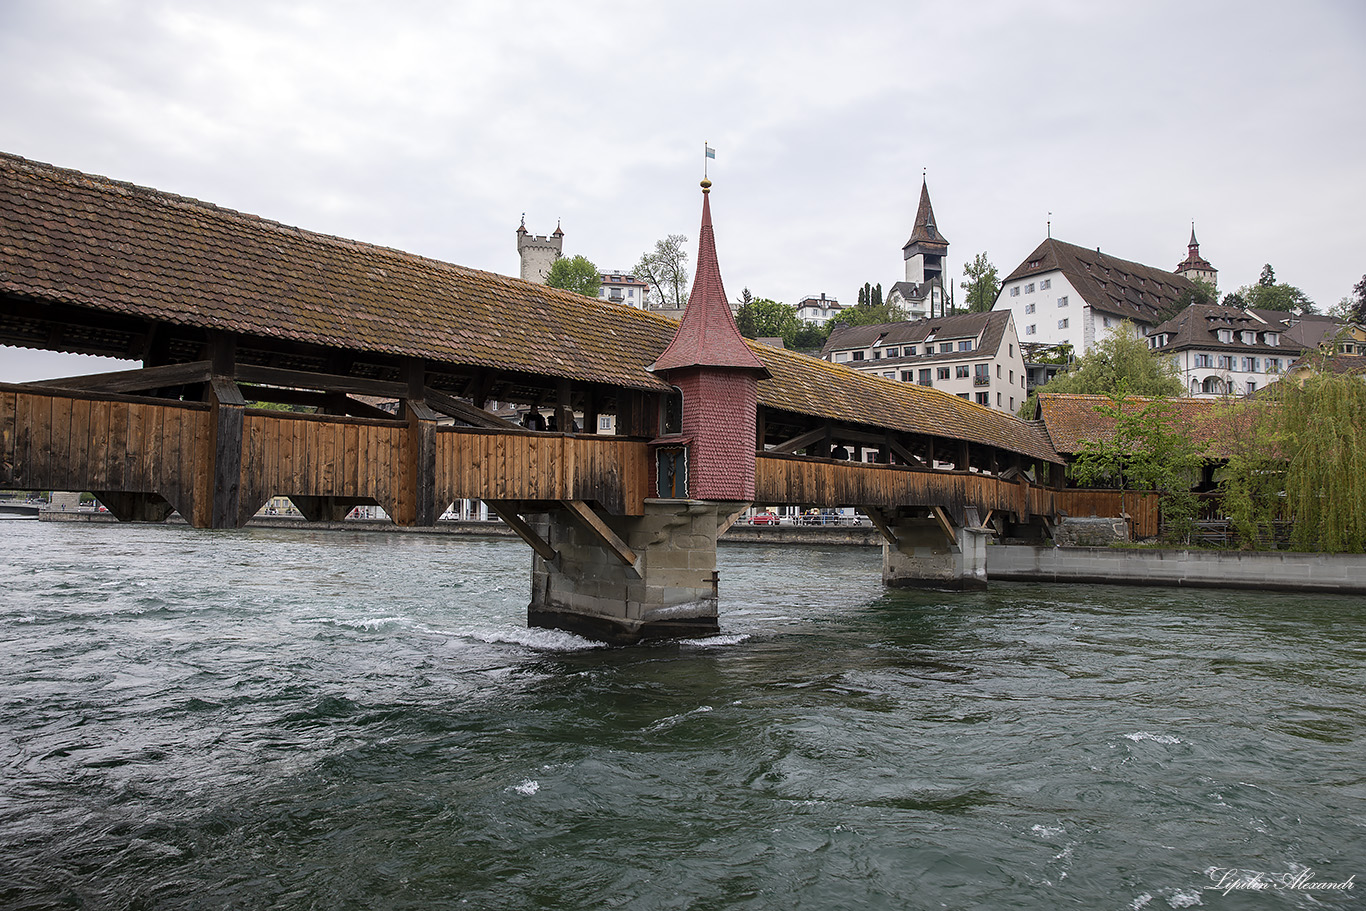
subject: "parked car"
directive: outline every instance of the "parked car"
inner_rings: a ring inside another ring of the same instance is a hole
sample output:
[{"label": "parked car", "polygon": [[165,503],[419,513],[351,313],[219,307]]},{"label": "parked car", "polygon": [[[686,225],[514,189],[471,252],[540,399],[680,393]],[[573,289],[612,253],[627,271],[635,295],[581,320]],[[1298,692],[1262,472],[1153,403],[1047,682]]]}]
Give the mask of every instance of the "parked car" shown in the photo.
[{"label": "parked car", "polygon": [[777,514],[768,512],[762,512],[751,517],[749,521],[750,525],[776,525],[780,524],[780,519]]}]

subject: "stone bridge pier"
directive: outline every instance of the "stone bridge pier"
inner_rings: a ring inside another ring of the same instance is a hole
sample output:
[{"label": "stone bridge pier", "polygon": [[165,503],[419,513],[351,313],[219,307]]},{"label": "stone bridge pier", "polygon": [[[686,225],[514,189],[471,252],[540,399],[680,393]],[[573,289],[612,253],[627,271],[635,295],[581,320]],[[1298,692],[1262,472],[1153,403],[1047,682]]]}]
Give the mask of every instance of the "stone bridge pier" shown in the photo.
[{"label": "stone bridge pier", "polygon": [[646,639],[703,637],[718,633],[717,539],[748,504],[680,499],[646,499],[644,516],[602,516],[587,507],[570,506],[533,517],[529,524],[547,547],[538,549],[533,561],[528,626],[561,629],[613,644],[632,644]]},{"label": "stone bridge pier", "polygon": [[945,510],[936,507],[930,509],[868,510],[868,515],[884,536],[882,578],[885,586],[903,588],[921,588],[960,591],[986,590],[987,586],[986,547],[992,531],[976,521],[976,509],[968,508],[965,524],[954,523]]}]

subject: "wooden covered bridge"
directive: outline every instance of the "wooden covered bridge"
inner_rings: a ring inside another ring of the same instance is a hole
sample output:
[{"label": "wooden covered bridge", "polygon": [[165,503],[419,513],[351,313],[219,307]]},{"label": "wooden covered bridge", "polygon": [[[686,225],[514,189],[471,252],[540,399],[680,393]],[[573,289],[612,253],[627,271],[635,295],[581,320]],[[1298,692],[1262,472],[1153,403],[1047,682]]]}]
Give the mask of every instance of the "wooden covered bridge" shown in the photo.
[{"label": "wooden covered bridge", "polygon": [[[378,504],[399,524],[431,525],[454,499],[481,498],[536,549],[531,622],[567,626],[614,639],[715,629],[715,538],[750,502],[863,508],[890,540],[889,583],[985,584],[970,554],[985,533],[1045,527],[1061,515],[1118,514],[1116,493],[1062,489],[1062,460],[1039,426],[926,387],[891,382],[798,354],[738,339],[720,280],[706,195],[694,295],[682,324],[646,312],[376,246],[312,233],[206,203],[0,154],[0,344],[139,360],[142,369],[0,387],[0,488],[91,490],[119,519],[157,521],[176,511],[198,528],[241,527],[271,496],[288,496],[309,519],[339,519],[358,504]],[[524,427],[494,413],[510,404],[553,415],[547,426]],[[913,559],[920,550],[950,564],[925,571],[892,567],[897,552]],[[377,398],[399,402],[397,415],[365,403]],[[611,416],[614,433],[598,433],[601,416]],[[307,414],[270,406],[310,406]]]}]

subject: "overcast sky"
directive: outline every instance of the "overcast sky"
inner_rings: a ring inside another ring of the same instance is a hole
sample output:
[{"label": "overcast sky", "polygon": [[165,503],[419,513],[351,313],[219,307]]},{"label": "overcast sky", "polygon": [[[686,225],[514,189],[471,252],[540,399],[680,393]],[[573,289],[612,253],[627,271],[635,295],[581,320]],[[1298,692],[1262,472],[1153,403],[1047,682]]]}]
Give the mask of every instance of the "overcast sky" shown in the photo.
[{"label": "overcast sky", "polygon": [[[1163,0],[895,3],[387,2],[0,0],[0,150],[197,198],[291,224],[500,273],[518,274],[514,232],[523,213],[534,234],[564,226],[566,254],[585,254],[603,270],[628,269],[666,233],[697,238],[704,140],[714,146],[712,205],[722,274],[732,300],[743,290],[790,303],[820,291],[851,304],[865,280],[887,286],[905,276],[900,248],[909,236],[925,171],[940,229],[950,242],[948,272],[957,282],[964,263],[983,250],[1005,276],[1051,231],[1057,238],[1170,270],[1185,257],[1192,219],[1224,292],[1255,281],[1264,262],[1326,309],[1350,292],[1366,264],[1366,3]],[[52,370],[0,347],[0,380],[37,379]]]}]

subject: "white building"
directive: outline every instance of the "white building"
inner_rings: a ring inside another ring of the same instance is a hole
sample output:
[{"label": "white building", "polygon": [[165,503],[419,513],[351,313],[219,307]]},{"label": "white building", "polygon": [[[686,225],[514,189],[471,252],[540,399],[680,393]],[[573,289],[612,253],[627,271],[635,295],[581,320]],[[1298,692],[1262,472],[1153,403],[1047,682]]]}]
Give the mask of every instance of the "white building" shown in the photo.
[{"label": "white building", "polygon": [[1183,295],[1195,290],[1189,279],[1171,272],[1110,256],[1094,250],[1048,238],[1005,278],[993,310],[1012,312],[1022,344],[1046,346],[1069,345],[1078,357],[1128,320],[1140,336],[1160,322],[1162,313],[1174,309]]},{"label": "white building", "polygon": [[599,293],[599,299],[628,305],[640,309],[645,309],[649,287],[647,283],[630,274],[622,272],[600,273],[601,286]]},{"label": "white building", "polygon": [[969,313],[898,323],[836,328],[819,355],[824,359],[899,382],[911,382],[935,388],[987,407],[1014,413],[1027,396],[1025,367],[1013,319],[1008,311]]},{"label": "white building", "polygon": [[798,320],[820,326],[824,326],[844,308],[836,299],[827,297],[823,292],[818,295],[806,295],[795,307]]},{"label": "white building", "polygon": [[1301,316],[1280,311],[1246,309],[1219,305],[1193,305],[1155,328],[1148,337],[1151,349],[1173,358],[1190,396],[1201,397],[1251,394],[1278,380],[1305,351],[1312,351],[1334,338],[1344,324],[1325,316]]}]

